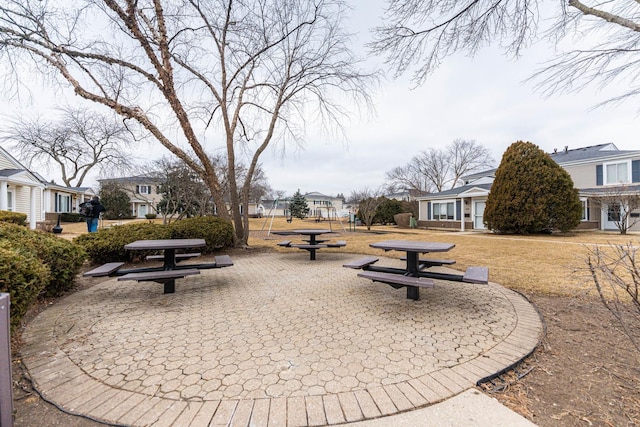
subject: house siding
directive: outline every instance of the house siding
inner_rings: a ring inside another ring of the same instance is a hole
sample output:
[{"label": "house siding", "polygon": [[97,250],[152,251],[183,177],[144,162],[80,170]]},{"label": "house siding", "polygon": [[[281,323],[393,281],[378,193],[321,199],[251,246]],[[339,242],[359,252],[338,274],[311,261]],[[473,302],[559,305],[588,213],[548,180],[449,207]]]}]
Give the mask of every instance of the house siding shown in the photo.
[{"label": "house siding", "polygon": [[598,165],[590,164],[587,165],[577,165],[569,166],[564,168],[570,175],[576,188],[588,188],[603,184],[597,182],[602,180],[602,165]]}]

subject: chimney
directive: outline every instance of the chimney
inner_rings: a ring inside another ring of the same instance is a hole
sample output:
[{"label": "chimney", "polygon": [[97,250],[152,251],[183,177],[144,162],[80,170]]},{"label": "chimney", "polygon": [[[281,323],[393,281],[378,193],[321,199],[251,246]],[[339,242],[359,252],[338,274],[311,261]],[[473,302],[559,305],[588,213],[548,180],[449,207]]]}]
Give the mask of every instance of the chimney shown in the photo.
[{"label": "chimney", "polygon": [[567,153],[568,151],[568,146],[565,146],[564,148],[564,152]]}]

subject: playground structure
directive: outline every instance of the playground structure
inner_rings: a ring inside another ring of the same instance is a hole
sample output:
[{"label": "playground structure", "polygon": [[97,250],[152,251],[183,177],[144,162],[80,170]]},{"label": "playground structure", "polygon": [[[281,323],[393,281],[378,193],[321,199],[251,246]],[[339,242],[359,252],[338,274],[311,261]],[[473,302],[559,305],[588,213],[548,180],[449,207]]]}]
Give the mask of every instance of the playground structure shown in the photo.
[{"label": "playground structure", "polygon": [[[343,231],[347,231],[335,207],[330,204],[330,202],[326,201],[321,204],[314,204],[315,216],[313,216],[316,222],[327,221],[329,226],[329,229],[333,231],[332,221],[338,223],[341,227]],[[269,227],[267,233],[267,237],[270,235],[274,219],[281,201],[287,204],[283,211],[285,216],[287,216],[287,222],[291,222],[293,220],[289,206],[290,199],[282,199],[276,198],[273,203],[268,213],[265,218],[265,221],[261,229],[262,232],[269,222]],[[326,208],[326,217],[322,215],[323,212]]]}]

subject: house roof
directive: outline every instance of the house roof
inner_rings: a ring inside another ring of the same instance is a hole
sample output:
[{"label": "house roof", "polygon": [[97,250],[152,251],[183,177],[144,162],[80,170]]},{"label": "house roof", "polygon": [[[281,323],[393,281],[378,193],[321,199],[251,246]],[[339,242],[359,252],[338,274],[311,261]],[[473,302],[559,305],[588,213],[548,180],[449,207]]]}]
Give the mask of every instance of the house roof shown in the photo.
[{"label": "house roof", "polygon": [[620,150],[612,143],[608,143],[591,146],[572,149],[565,148],[564,150],[558,150],[548,155],[557,163],[561,165],[567,163],[582,162],[613,157],[625,156],[629,154],[637,153],[640,154],[640,151],[636,150]]},{"label": "house roof", "polygon": [[445,198],[456,197],[463,193],[467,192],[474,189],[489,191],[491,187],[492,183],[484,183],[482,184],[471,184],[453,188],[454,189],[447,190],[437,193],[433,193],[423,197],[417,198],[420,200],[441,199]]},{"label": "house roof", "polygon": [[24,169],[1,169],[0,172],[0,176],[4,176],[7,177],[12,176],[25,171]]},{"label": "house roof", "polygon": [[613,186],[615,187],[607,186],[603,186],[588,188],[579,189],[579,193],[582,195],[597,196],[604,196],[617,194],[624,195],[640,195],[640,184],[632,184],[634,185]]},{"label": "house roof", "polygon": [[136,175],[138,176],[127,177],[98,179],[98,182],[121,183],[129,184],[140,183],[146,184],[147,183],[153,183],[163,181],[160,177],[149,175]]}]

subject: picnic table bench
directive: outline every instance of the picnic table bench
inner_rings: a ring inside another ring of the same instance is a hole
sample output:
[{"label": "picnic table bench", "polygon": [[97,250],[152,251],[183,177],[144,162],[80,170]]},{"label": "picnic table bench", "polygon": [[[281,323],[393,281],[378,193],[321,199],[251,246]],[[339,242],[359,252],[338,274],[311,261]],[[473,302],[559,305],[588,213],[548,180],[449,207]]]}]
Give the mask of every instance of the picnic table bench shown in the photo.
[{"label": "picnic table bench", "polygon": [[138,282],[145,281],[151,281],[164,284],[164,293],[175,293],[175,280],[191,275],[200,274],[200,270],[233,266],[233,262],[228,254],[215,256],[213,263],[190,264],[177,266],[178,262],[200,256],[202,253],[176,253],[176,249],[183,249],[193,247],[201,247],[206,245],[204,239],[163,239],[159,240],[140,240],[125,245],[126,250],[164,250],[164,255],[150,255],[145,258],[151,260],[163,259],[163,266],[121,269],[125,262],[114,262],[106,263],[85,273],[84,276],[98,277],[103,276],[117,276],[119,281],[133,280]]},{"label": "picnic table bench", "polygon": [[316,251],[325,248],[337,248],[346,246],[346,241],[342,240],[331,242],[327,239],[319,239],[316,237],[323,234],[334,233],[330,230],[326,229],[298,229],[294,230],[273,231],[273,234],[286,236],[297,235],[304,235],[309,237],[301,240],[306,243],[295,244],[290,240],[285,240],[277,243],[278,246],[295,248],[308,251],[310,255],[309,260],[316,260]]}]

